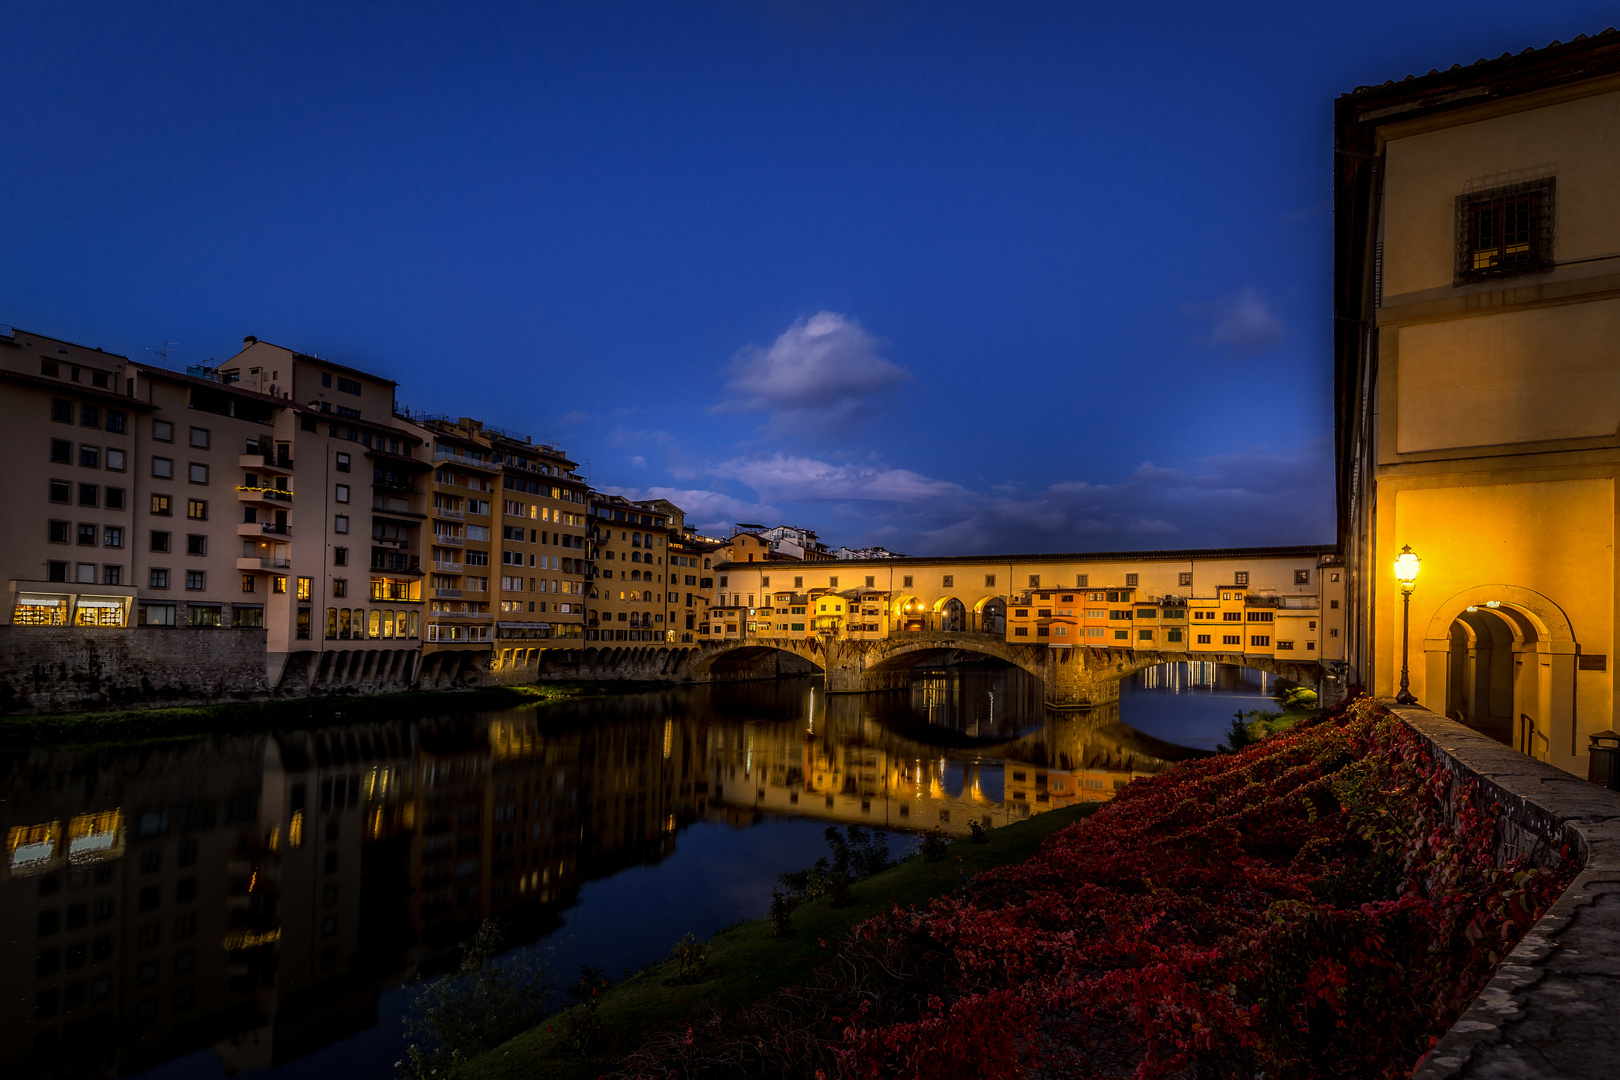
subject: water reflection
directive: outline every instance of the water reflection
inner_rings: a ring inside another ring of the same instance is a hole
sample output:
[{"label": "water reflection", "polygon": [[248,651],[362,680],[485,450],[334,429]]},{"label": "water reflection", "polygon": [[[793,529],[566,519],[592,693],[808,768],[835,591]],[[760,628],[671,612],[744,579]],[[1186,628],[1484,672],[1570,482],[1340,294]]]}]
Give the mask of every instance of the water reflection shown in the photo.
[{"label": "water reflection", "polygon": [[[380,991],[442,963],[482,917],[502,916],[521,942],[551,933],[586,882],[669,857],[684,826],[701,821],[751,825],[773,814],[965,833],[971,820],[993,825],[1078,801],[1108,799],[1123,783],[1194,753],[1126,728],[1114,712],[1047,713],[1021,671],[922,672],[908,692],[828,698],[810,679],[690,689],[532,709],[151,746],[60,749],[0,757],[0,824],[8,843],[0,881],[1,1069],[6,1075],[118,1076],[211,1047],[223,1071],[262,1069],[295,1060],[375,1025]],[[368,1068],[387,1076],[393,1048]]]}]

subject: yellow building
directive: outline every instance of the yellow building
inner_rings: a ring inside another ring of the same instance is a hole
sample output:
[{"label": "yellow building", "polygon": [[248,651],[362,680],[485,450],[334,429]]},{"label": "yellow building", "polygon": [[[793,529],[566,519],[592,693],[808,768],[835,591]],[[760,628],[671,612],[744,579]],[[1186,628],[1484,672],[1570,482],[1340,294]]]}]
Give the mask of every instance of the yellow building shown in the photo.
[{"label": "yellow building", "polygon": [[669,561],[671,537],[675,534],[667,510],[647,503],[633,502],[621,496],[596,492],[591,494],[589,534],[591,564],[584,633],[586,641],[676,642],[675,615],[678,580]]},{"label": "yellow building", "polygon": [[[1379,697],[1398,693],[1405,658],[1414,699],[1580,776],[1588,771],[1588,734],[1617,726],[1611,668],[1615,616],[1615,476],[1619,461],[1620,369],[1613,352],[1620,333],[1620,144],[1610,134],[1620,97],[1620,49],[1608,35],[1346,93],[1336,104],[1336,346],[1338,491],[1341,538],[1351,576],[1350,664]],[[1393,562],[1405,546],[1421,560],[1407,618]]]}]

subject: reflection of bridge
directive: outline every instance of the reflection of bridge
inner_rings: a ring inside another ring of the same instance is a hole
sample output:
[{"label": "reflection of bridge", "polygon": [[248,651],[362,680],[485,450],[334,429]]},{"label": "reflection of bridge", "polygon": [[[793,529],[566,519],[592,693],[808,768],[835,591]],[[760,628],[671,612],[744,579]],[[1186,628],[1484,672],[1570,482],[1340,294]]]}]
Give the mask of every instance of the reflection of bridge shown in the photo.
[{"label": "reflection of bridge", "polygon": [[733,562],[716,567],[717,598],[695,643],[553,649],[542,663],[540,677],[633,679],[704,682],[822,673],[830,693],[855,693],[899,687],[918,664],[989,657],[1018,667],[1042,680],[1049,706],[1088,709],[1117,699],[1120,678],[1165,662],[1196,661],[1252,667],[1310,685],[1318,685],[1324,668],[1343,657],[1342,570],[1332,548],[1303,547],[1133,553],[822,562]]},{"label": "reflection of bridge", "polygon": [[1052,648],[1044,645],[1015,644],[978,632],[901,632],[872,641],[815,637],[760,637],[683,646],[602,647],[582,650],[572,663],[554,663],[543,676],[710,682],[822,673],[829,693],[858,693],[904,687],[914,668],[948,659],[995,659],[1011,664],[1043,680],[1046,704],[1058,708],[1093,708],[1118,700],[1120,680],[1157,664],[1191,660],[1246,666],[1314,686],[1322,675],[1317,663],[1254,654],[1087,647]]},{"label": "reflection of bridge", "polygon": [[940,746],[939,738],[949,734],[929,724],[919,730],[911,704],[897,694],[860,698],[813,695],[803,706],[805,718],[797,723],[776,719],[715,724],[709,728],[710,811],[737,819],[772,812],[887,828],[935,828],[963,836],[974,821],[991,827],[1076,803],[1105,801],[1134,777],[1156,774],[1198,753],[1148,737],[1119,722],[1116,703],[1085,714],[1051,711],[1035,729],[1006,739],[958,739]]}]

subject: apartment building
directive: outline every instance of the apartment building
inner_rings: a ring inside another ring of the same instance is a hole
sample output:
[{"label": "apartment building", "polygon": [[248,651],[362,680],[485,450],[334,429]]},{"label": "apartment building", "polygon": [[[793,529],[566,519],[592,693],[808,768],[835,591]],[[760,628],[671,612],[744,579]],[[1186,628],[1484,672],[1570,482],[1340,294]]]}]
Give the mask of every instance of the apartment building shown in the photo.
[{"label": "apartment building", "polygon": [[[1336,102],[1335,305],[1339,533],[1352,576],[1351,665],[1378,697],[1406,688],[1420,703],[1585,778],[1590,736],[1620,726],[1614,679],[1616,589],[1615,486],[1620,467],[1620,370],[1613,353],[1620,322],[1620,221],[1612,198],[1620,182],[1620,145],[1610,136],[1620,94],[1620,36],[1612,31],[1572,41],[1354,89]],[[1422,572],[1403,589],[1394,566],[1404,548],[1416,555]]]},{"label": "apartment building", "polygon": [[584,640],[588,551],[586,540],[589,488],[573,461],[555,447],[533,443],[528,436],[484,427],[492,459],[500,464],[491,516],[500,532],[491,538],[500,564],[491,566],[496,616],[494,670],[513,671],[535,667],[542,650],[560,643],[570,646]]},{"label": "apartment building", "polygon": [[591,566],[591,582],[587,601],[586,640],[657,642],[676,642],[677,577],[671,564],[671,543],[678,533],[666,511],[649,503],[632,502],[624,497],[597,492],[591,496],[589,527]]}]

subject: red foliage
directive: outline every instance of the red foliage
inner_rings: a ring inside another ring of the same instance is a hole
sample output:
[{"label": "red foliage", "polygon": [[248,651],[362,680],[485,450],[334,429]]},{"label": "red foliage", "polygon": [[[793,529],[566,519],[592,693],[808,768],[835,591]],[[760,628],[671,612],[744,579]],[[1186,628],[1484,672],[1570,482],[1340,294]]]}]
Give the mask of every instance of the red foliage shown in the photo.
[{"label": "red foliage", "polygon": [[[1403,1077],[1480,988],[1490,971],[1567,883],[1575,869],[1567,853],[1542,853],[1548,872],[1527,863],[1495,865],[1498,810],[1434,762],[1424,741],[1364,697],[1321,720],[1265,740],[1242,752],[1203,760],[1131,785],[1094,816],[1051,837],[1035,858],[981,875],[965,890],[920,910],[896,910],[862,924],[817,984],[682,1037],[680,1051],[643,1054],[629,1072],[641,1075],[814,1075],[812,1065],[847,1078],[1180,1077]],[[741,1058],[724,1050],[739,1038],[759,1047]],[[762,1024],[774,1031],[775,1052],[756,1036]]]}]

